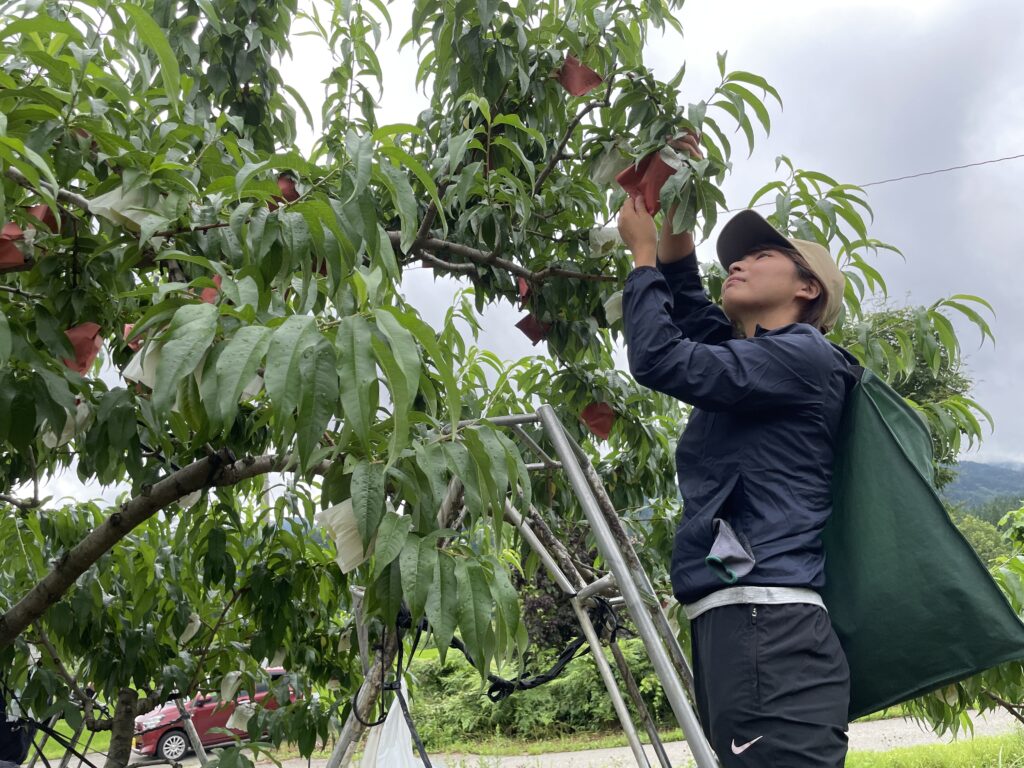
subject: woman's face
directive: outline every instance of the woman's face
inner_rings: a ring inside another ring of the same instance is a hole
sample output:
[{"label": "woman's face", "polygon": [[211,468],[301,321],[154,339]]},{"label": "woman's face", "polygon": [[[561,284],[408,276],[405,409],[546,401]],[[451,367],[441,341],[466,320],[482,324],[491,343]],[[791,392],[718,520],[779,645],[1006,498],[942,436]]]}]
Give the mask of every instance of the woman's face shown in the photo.
[{"label": "woman's face", "polygon": [[818,289],[799,277],[796,265],[786,254],[773,249],[758,249],[730,265],[728,277],[723,285],[722,298],[725,311],[733,319],[756,317],[762,314],[786,309],[791,306],[798,308],[797,299],[813,299],[817,294]]}]

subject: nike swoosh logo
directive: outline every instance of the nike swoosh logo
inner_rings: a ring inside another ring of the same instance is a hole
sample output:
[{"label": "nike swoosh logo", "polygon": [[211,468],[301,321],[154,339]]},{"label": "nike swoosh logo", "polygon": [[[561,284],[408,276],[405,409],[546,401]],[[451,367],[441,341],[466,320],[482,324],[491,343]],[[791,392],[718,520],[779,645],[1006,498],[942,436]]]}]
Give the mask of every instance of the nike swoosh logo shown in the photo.
[{"label": "nike swoosh logo", "polygon": [[737,747],[734,738],[731,743],[731,751],[737,755],[741,754],[753,745],[763,737],[763,735]]}]

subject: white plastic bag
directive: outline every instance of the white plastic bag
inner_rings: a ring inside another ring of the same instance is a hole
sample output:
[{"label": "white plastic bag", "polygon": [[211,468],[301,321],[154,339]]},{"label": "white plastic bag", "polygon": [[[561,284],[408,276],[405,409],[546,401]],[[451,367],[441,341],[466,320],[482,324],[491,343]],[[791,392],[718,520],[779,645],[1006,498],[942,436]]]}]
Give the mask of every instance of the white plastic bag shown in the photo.
[{"label": "white plastic bag", "polygon": [[315,516],[316,523],[327,530],[335,541],[337,552],[336,560],[343,573],[348,573],[367,560],[373,550],[373,543],[364,551],[351,499],[346,499],[340,503],[319,512]]},{"label": "white plastic bag", "polygon": [[[423,768],[422,761],[414,755],[412,745],[412,735],[404,716],[399,699],[395,696],[384,723],[370,730],[360,768]],[[404,680],[401,685],[403,697],[407,695]]]}]

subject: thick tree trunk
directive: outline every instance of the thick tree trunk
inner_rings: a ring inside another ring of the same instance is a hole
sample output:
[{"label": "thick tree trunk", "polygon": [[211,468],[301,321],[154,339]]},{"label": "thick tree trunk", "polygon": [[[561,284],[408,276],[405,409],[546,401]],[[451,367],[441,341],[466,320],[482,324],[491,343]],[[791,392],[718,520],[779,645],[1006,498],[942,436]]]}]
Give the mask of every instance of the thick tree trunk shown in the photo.
[{"label": "thick tree trunk", "polygon": [[111,725],[111,739],[104,768],[125,768],[130,760],[138,698],[137,691],[127,688],[123,688],[118,693],[115,709]]}]

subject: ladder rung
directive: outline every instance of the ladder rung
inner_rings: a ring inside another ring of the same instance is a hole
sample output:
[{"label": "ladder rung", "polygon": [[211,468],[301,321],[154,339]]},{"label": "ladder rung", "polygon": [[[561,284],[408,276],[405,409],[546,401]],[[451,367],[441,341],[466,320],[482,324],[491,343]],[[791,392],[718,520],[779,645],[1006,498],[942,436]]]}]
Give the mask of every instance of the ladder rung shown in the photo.
[{"label": "ladder rung", "polygon": [[610,572],[583,588],[577,593],[577,597],[581,600],[585,600],[592,596],[609,590],[616,586],[614,574]]}]

